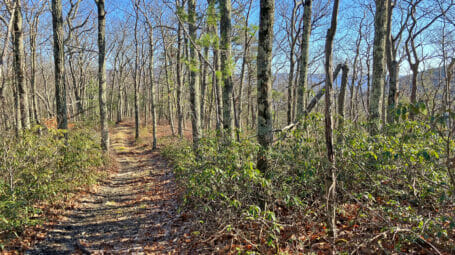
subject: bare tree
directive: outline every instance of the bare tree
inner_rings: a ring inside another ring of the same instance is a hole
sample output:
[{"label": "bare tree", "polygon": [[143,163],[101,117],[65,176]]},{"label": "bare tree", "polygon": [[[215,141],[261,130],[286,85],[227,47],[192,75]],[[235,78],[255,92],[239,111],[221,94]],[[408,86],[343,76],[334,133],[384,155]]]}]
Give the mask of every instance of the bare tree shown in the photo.
[{"label": "bare tree", "polygon": [[28,129],[30,128],[30,113],[29,108],[28,95],[25,80],[25,57],[23,37],[23,26],[22,5],[20,0],[16,0],[16,4],[14,10],[15,13],[14,18],[13,27],[14,37],[13,35],[14,43],[14,57],[15,79],[16,84],[19,95],[21,118],[21,123],[23,128]]},{"label": "bare tree", "polygon": [[326,183],[327,204],[328,222],[333,232],[334,240],[337,236],[336,223],[336,174],[336,161],[333,144],[333,131],[332,108],[332,103],[333,77],[332,73],[333,65],[333,41],[336,33],[338,13],[339,1],[335,0],[333,6],[331,24],[327,32],[325,48],[325,72],[326,76],[325,95],[325,132],[327,155],[330,166],[330,174],[327,174]]},{"label": "bare tree", "polygon": [[66,85],[64,77],[64,37],[63,28],[62,5],[62,0],[52,0],[52,15],[53,27],[54,49],[55,80],[55,91],[57,111],[57,121],[59,129],[68,129],[67,111],[67,107],[66,100],[67,102],[66,91]]},{"label": "bare tree", "polygon": [[[183,36],[182,25],[179,21],[177,31],[177,61],[176,65],[177,85],[177,96],[176,100],[177,106],[178,130],[178,133],[181,139],[183,136],[183,120],[182,97],[182,88],[183,84],[182,67],[182,54]],[[176,0],[176,5],[177,9],[182,8],[183,4],[180,3],[180,0]]]},{"label": "bare tree", "polygon": [[258,158],[257,168],[264,172],[269,168],[269,163],[267,157],[267,152],[272,142],[273,138],[272,100],[271,96],[272,92],[272,76],[271,72],[272,60],[272,50],[274,34],[273,32],[275,0],[260,0],[260,13],[259,36],[257,60],[257,83],[258,125],[257,129],[258,141],[262,148],[261,149]]},{"label": "bare tree", "polygon": [[369,130],[371,134],[375,134],[379,131],[378,120],[380,119],[382,106],[381,104],[381,100],[383,96],[383,91],[385,76],[385,50],[387,34],[387,21],[389,0],[375,0],[376,7],[375,18],[375,30],[373,54],[373,70],[372,91],[370,96],[369,113],[369,117],[370,125]]},{"label": "bare tree", "polygon": [[221,16],[220,27],[221,43],[220,41],[221,57],[221,69],[223,77],[223,122],[223,128],[227,138],[228,137],[234,140],[234,120],[233,91],[233,83],[232,78],[233,68],[231,62],[231,7],[231,0],[220,0],[220,12]]},{"label": "bare tree", "polygon": [[[198,149],[199,141],[202,137],[201,123],[200,100],[200,95],[199,72],[195,69],[199,66],[198,61],[198,52],[193,43],[191,43],[189,43],[190,51],[190,96],[192,115],[192,122],[193,144],[194,149],[197,150]],[[196,9],[195,0],[188,0],[187,4],[188,12],[188,19],[190,41],[194,42],[196,39],[196,34],[197,30],[196,21]]]},{"label": "bare tree", "polygon": [[300,71],[298,89],[297,117],[300,118],[303,114],[304,108],[306,105],[305,95],[308,85],[308,74],[309,52],[309,42],[311,34],[312,2],[312,0],[306,0],[304,4],[304,15],[303,20],[304,18],[302,37],[301,48],[300,67]]},{"label": "bare tree", "polygon": [[[142,13],[145,18],[146,23],[148,31],[148,40],[149,46],[148,44],[149,50],[148,71],[150,86],[150,105],[152,116],[152,148],[155,149],[157,148],[157,142],[156,131],[157,127],[156,108],[156,98],[154,70],[154,49],[155,51],[154,37],[153,33],[154,29],[152,21],[148,14],[145,10],[146,8],[139,7],[139,9]],[[172,132],[174,133],[174,128],[172,128]]]},{"label": "bare tree", "polygon": [[[238,98],[238,105],[235,118],[236,128],[240,130],[242,129],[242,122],[241,117],[243,110],[243,89],[244,81],[248,58],[251,42],[254,36],[250,36],[249,29],[249,20],[252,7],[252,0],[249,0],[248,3],[247,12],[245,17],[245,21],[243,29],[243,34],[244,38],[243,47],[242,63],[241,67],[240,78]],[[240,140],[239,133],[237,131],[237,140]]]},{"label": "bare tree", "polygon": [[37,42],[38,30],[38,26],[40,21],[40,17],[44,11],[44,9],[46,6],[46,2],[40,2],[38,7],[33,6],[33,9],[36,9],[36,12],[32,14],[26,16],[27,22],[29,26],[29,31],[30,57],[31,66],[30,75],[30,80],[31,98],[32,102],[31,102],[33,117],[35,123],[39,124],[40,118],[37,99],[36,92],[36,87],[37,57],[36,46]]},{"label": "bare tree", "polygon": [[139,139],[140,135],[139,131],[140,127],[139,101],[139,97],[138,93],[139,87],[139,77],[140,75],[138,71],[139,71],[139,42],[138,38],[139,28],[138,29],[139,23],[139,10],[138,1],[134,0],[135,21],[134,26],[134,38],[135,54],[134,69],[133,73],[134,85],[134,108],[135,130],[135,139]]},{"label": "bare tree", "polygon": [[104,0],[95,0],[97,5],[98,13],[98,34],[99,64],[98,78],[99,86],[99,103],[100,113],[101,135],[101,146],[104,151],[109,151],[109,136],[107,118],[106,93],[106,60],[105,62],[106,54],[105,29],[105,15]]}]

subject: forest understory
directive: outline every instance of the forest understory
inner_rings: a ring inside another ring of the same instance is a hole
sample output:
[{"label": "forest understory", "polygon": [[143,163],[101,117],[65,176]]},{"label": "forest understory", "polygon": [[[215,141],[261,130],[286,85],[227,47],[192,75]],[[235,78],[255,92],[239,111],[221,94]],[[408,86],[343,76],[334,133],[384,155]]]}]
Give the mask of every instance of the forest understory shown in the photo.
[{"label": "forest understory", "polygon": [[[289,172],[269,172],[267,179],[259,172],[254,170],[248,160],[254,159],[252,143],[245,139],[242,143],[220,146],[215,135],[201,142],[201,156],[195,161],[190,144],[191,130],[185,130],[185,139],[174,137],[169,125],[157,125],[158,149],[152,150],[150,127],[140,129],[144,136],[136,142],[134,138],[134,122],[128,121],[111,128],[112,143],[111,147],[113,163],[96,185],[89,185],[76,191],[63,202],[57,201],[52,206],[47,204],[41,224],[25,228],[18,238],[11,240],[1,254],[224,254],[333,254],[453,254],[454,248],[455,232],[452,227],[455,208],[453,202],[435,204],[431,197],[424,199],[408,197],[404,194],[393,196],[389,193],[396,188],[391,179],[382,179],[380,190],[365,189],[360,178],[347,193],[344,179],[340,178],[342,185],[337,200],[337,238],[334,242],[327,225],[326,204],[321,187],[313,187],[314,194],[308,193],[305,197],[289,190],[297,190],[297,185],[283,179]],[[273,156],[276,161],[277,171],[281,171],[288,167]],[[318,180],[312,180],[312,185],[317,185]]]},{"label": "forest understory", "polygon": [[0,251],[4,254],[397,254],[455,254],[455,0],[449,0],[48,0],[1,0],[0,5],[0,176]]}]

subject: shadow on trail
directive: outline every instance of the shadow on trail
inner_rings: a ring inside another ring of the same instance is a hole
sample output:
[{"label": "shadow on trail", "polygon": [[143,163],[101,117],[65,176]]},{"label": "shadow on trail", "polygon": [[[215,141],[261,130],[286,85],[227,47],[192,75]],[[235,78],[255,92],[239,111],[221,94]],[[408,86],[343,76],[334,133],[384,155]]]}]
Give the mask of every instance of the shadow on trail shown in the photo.
[{"label": "shadow on trail", "polygon": [[177,212],[177,198],[173,175],[166,162],[158,152],[149,150],[146,146],[138,147],[134,145],[132,129],[125,125],[116,128],[113,137],[112,148],[120,167],[118,171],[105,180],[101,181],[98,187],[80,199],[74,209],[66,212],[61,222],[52,226],[46,226],[49,230],[46,238],[26,254],[118,254],[171,253],[177,253],[177,240],[179,236],[179,218]]}]

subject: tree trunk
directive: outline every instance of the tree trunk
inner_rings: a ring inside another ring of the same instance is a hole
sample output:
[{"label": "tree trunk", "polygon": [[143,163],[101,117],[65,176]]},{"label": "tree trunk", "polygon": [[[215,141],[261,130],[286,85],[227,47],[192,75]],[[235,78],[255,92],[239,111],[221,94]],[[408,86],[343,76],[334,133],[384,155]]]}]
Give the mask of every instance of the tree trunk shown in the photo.
[{"label": "tree trunk", "polygon": [[[220,66],[220,58],[219,45],[218,39],[213,47],[213,59],[212,86],[215,90],[216,110],[216,130],[221,131],[223,123],[223,109],[222,90],[221,75],[219,74]],[[217,23],[217,15],[215,9],[216,0],[208,0],[208,15],[210,20],[209,25],[209,31],[213,36],[217,37],[216,27]]]},{"label": "tree trunk", "polygon": [[19,95],[19,102],[21,114],[21,118],[22,128],[26,129],[30,129],[30,122],[29,105],[26,85],[24,72],[25,66],[25,57],[23,37],[23,32],[22,28],[23,24],[21,1],[20,0],[16,0],[16,5],[14,10],[15,14],[13,29],[14,35],[14,64],[16,80],[17,87]]},{"label": "tree trunk", "polygon": [[57,117],[58,129],[68,129],[67,110],[66,84],[64,78],[64,35],[63,28],[62,5],[62,0],[52,0],[52,13],[53,29],[54,51],[55,77],[55,91],[56,97]]},{"label": "tree trunk", "polygon": [[394,110],[398,102],[398,78],[400,65],[399,65],[398,61],[394,60],[393,60],[390,67],[389,72],[389,84],[388,103],[388,107],[387,118],[389,123],[393,122],[395,118],[394,115],[395,115]]},{"label": "tree trunk", "polygon": [[139,20],[138,7],[136,2],[135,10],[136,14],[135,20],[134,31],[135,56],[135,60],[133,73],[134,83],[134,108],[135,130],[135,140],[139,139],[140,135],[139,131],[140,127],[139,104],[138,94],[139,86],[139,80],[138,82],[139,76],[138,72],[139,66],[139,48],[138,43],[139,45],[138,36],[138,18]]},{"label": "tree trunk", "polygon": [[[199,146],[199,141],[202,137],[201,125],[200,98],[200,93],[199,74],[197,70],[194,70],[199,66],[198,61],[198,52],[195,47],[191,42],[190,44],[190,95],[190,99],[192,115],[192,123],[193,143],[193,147],[196,152]],[[189,34],[191,40],[195,42],[197,38],[196,11],[195,0],[188,0],[187,4],[188,12]]]},{"label": "tree trunk", "polygon": [[333,67],[332,60],[332,56],[333,42],[337,27],[337,21],[339,1],[334,0],[333,11],[331,21],[331,25],[327,33],[325,49],[325,71],[326,75],[325,106],[325,132],[327,155],[330,166],[330,174],[326,174],[326,184],[327,204],[328,222],[333,233],[334,240],[336,238],[337,234],[335,214],[336,210],[336,162],[333,144],[333,132],[332,109],[332,96],[333,76],[332,71]]},{"label": "tree trunk", "polygon": [[[243,87],[246,68],[246,64],[249,51],[249,32],[248,34],[249,28],[249,18],[251,10],[252,4],[250,0],[248,10],[245,18],[244,31],[244,44],[242,60],[239,89],[238,102],[238,108],[235,118],[236,116],[236,122],[235,120],[237,130],[241,132],[242,126],[242,121],[241,117],[243,109]],[[237,139],[239,142],[240,138],[240,132],[237,132]]]},{"label": "tree trunk", "polygon": [[37,26],[37,21],[31,29],[29,39],[30,39],[31,61],[31,75],[30,80],[31,92],[31,96],[33,112],[33,117],[35,121],[36,125],[40,123],[40,118],[37,100],[36,95],[36,63],[37,65],[36,57],[37,59],[36,52],[36,46]]},{"label": "tree trunk", "polygon": [[346,90],[348,79],[349,67],[345,63],[342,67],[342,75],[341,86],[339,95],[338,100],[338,130],[343,130],[344,119],[345,115],[345,104]]},{"label": "tree trunk", "polygon": [[[153,65],[154,57],[154,52],[153,31],[153,27],[149,26],[149,68],[150,90],[151,109],[152,117],[152,149],[156,149],[157,147],[157,142],[156,131],[157,127],[156,108],[156,102],[154,78],[154,63]],[[180,116],[179,119],[179,133],[181,128],[180,123]],[[180,59],[178,64],[179,66],[180,61]]]},{"label": "tree trunk", "polygon": [[387,26],[388,0],[375,0],[376,8],[374,25],[375,29],[373,55],[373,74],[372,89],[370,97],[369,112],[369,119],[370,123],[369,130],[370,134],[377,134],[379,131],[379,119],[380,121],[382,107],[381,102],[383,95],[385,68],[385,51],[387,31]]},{"label": "tree trunk", "polygon": [[226,136],[234,140],[234,123],[233,92],[233,85],[232,76],[233,70],[231,62],[231,0],[220,0],[220,11],[221,15],[220,28],[221,41],[220,39],[221,59],[221,68],[224,86],[223,89],[223,128]]},{"label": "tree trunk", "polygon": [[295,52],[294,51],[295,45],[295,41],[294,41],[291,46],[290,57],[289,63],[289,67],[288,86],[287,90],[288,90],[287,114],[287,123],[288,125],[292,123],[293,121],[292,111],[293,107],[294,95],[293,91],[294,71],[295,63],[294,56]]},{"label": "tree trunk", "polygon": [[214,58],[213,56],[214,65],[215,69],[213,73],[213,81],[215,83],[216,91],[217,115],[217,124],[216,126],[218,131],[222,131],[223,119],[223,110],[222,89],[222,81],[220,73],[220,54],[218,48],[217,49],[217,45],[214,49]]},{"label": "tree trunk", "polygon": [[204,127],[206,121],[205,117],[206,99],[207,79],[207,74],[208,66],[207,62],[204,61],[204,59],[207,59],[208,55],[209,47],[204,47],[203,54],[200,59],[201,63],[202,76],[201,83],[201,126]]},{"label": "tree trunk", "polygon": [[304,8],[304,26],[303,30],[301,48],[300,67],[300,71],[298,89],[297,118],[301,118],[304,112],[306,105],[307,98],[306,98],[308,87],[308,74],[309,52],[309,44],[311,33],[312,4],[312,0],[306,0]]},{"label": "tree trunk", "polygon": [[275,2],[274,0],[260,0],[260,15],[259,36],[257,62],[257,84],[258,124],[257,131],[258,137],[258,141],[262,148],[260,150],[258,157],[257,168],[263,172],[265,172],[269,167],[269,163],[267,157],[267,152],[273,140],[272,105],[272,75],[271,71],[272,61],[272,50],[274,34],[273,29],[274,20]]},{"label": "tree trunk", "polygon": [[99,86],[99,103],[100,115],[101,137],[101,147],[106,153],[109,149],[109,141],[108,124],[107,117],[106,94],[106,60],[105,62],[106,54],[105,31],[105,15],[104,0],[95,0],[97,4],[98,14],[98,32],[99,64],[98,78]]},{"label": "tree trunk", "polygon": [[[415,105],[417,102],[417,87],[418,73],[419,73],[417,64],[412,64],[414,65],[411,65],[412,76],[411,91],[410,100],[411,104]],[[411,111],[411,116],[413,115]]]},{"label": "tree trunk", "polygon": [[[182,88],[183,84],[182,69],[182,61],[181,57],[182,51],[182,26],[179,21],[177,33],[177,41],[178,45],[177,52],[177,64],[176,68],[177,82],[177,107],[178,129],[178,133],[180,138],[183,138],[183,128],[182,95]],[[181,1],[177,0],[177,8],[180,8],[180,2]]]},{"label": "tree trunk", "polygon": [[165,72],[165,76],[167,88],[167,101],[169,116],[169,124],[171,128],[172,136],[175,136],[174,125],[171,100],[171,87],[169,79],[170,79],[169,74],[168,67],[169,69],[168,62],[168,55],[166,43],[164,40],[164,33],[162,30],[163,42],[164,52],[164,56],[165,68],[164,66]]},{"label": "tree trunk", "polygon": [[390,123],[394,122],[395,118],[395,113],[394,111],[397,103],[398,83],[399,67],[400,69],[399,63],[396,59],[396,50],[394,45],[394,41],[392,35],[392,21],[393,5],[392,7],[393,2],[389,0],[388,6],[387,25],[387,41],[386,39],[387,64],[389,72],[389,83],[388,81],[389,87],[388,99],[387,114],[387,122]]},{"label": "tree trunk", "polygon": [[15,126],[15,133],[17,137],[19,137],[22,127],[21,116],[20,105],[19,100],[20,102],[19,95],[17,85],[15,79],[14,82],[15,85],[13,89],[14,102],[14,106],[15,120],[16,121]]}]

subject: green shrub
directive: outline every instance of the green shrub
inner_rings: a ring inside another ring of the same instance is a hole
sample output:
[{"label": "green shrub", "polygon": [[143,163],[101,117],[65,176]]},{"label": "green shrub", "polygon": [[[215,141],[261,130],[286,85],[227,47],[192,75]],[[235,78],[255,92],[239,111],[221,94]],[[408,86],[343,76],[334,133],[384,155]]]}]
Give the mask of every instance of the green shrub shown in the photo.
[{"label": "green shrub", "polygon": [[[177,178],[185,189],[185,201],[187,206],[193,209],[200,208],[201,228],[216,223],[218,228],[241,231],[242,226],[253,223],[262,225],[261,232],[268,236],[268,243],[261,243],[261,238],[248,237],[258,245],[257,249],[261,251],[261,246],[269,248],[284,242],[279,235],[282,223],[295,224],[286,221],[280,214],[279,207],[284,205],[291,213],[316,214],[323,225],[325,217],[324,209],[327,171],[329,165],[326,156],[323,116],[319,114],[312,114],[306,118],[300,128],[275,136],[275,142],[269,152],[272,167],[264,174],[255,169],[256,156],[259,147],[255,141],[245,139],[240,142],[227,143],[217,135],[208,135],[201,141],[197,157],[193,152],[191,144],[186,141],[169,139],[165,143],[164,154],[173,161]],[[383,221],[373,226],[377,231],[392,230],[406,227],[415,232],[436,240],[440,244],[450,240],[444,226],[455,226],[453,215],[442,213],[453,206],[453,193],[451,193],[446,163],[447,157],[446,145],[443,138],[429,124],[419,121],[409,121],[405,119],[385,127],[383,134],[371,137],[366,130],[367,123],[356,124],[345,121],[343,130],[335,132],[338,176],[338,204],[362,205],[357,224],[370,224],[367,219],[377,215]],[[419,237],[406,231],[408,241],[412,243]],[[244,232],[243,236],[256,234],[250,230]],[[452,139],[451,148],[455,149],[455,145]]]},{"label": "green shrub", "polygon": [[24,227],[38,223],[40,211],[36,205],[44,201],[51,202],[61,198],[69,192],[82,185],[90,183],[95,180],[97,173],[94,168],[104,164],[105,159],[96,138],[92,135],[93,131],[86,129],[75,129],[68,132],[66,141],[64,137],[65,131],[49,129],[38,135],[39,126],[34,129],[23,133],[19,138],[8,134],[0,137],[0,237],[4,238],[12,233],[19,233]]}]

